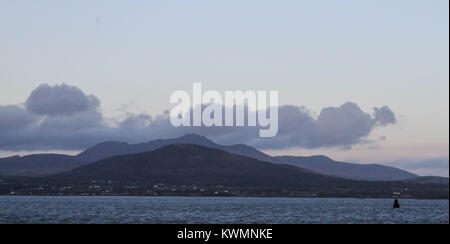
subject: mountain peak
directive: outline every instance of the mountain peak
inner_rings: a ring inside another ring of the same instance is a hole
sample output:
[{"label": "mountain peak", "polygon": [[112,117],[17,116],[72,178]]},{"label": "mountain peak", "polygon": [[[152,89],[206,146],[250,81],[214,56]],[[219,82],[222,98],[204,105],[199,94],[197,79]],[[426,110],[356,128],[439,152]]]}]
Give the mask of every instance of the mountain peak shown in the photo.
[{"label": "mountain peak", "polygon": [[204,143],[215,144],[214,142],[207,138],[208,137],[203,136],[193,133],[187,133],[189,134],[185,134],[185,135],[175,139],[173,140],[178,140],[187,141],[195,143],[203,142]]},{"label": "mountain peak", "polygon": [[215,152],[225,153],[226,152],[219,149],[212,148],[197,144],[175,143],[176,144],[174,144],[170,144],[157,149],[152,152],[156,152],[155,153],[167,151],[172,151],[176,153],[180,153],[187,152],[191,153],[192,152],[206,151]]},{"label": "mountain peak", "polygon": [[177,143],[163,146],[155,150],[142,153],[121,155],[104,159],[78,168],[70,172],[64,173],[54,177],[62,177],[75,180],[84,179],[123,181],[143,182],[152,184],[160,182],[165,184],[186,185],[192,184],[209,186],[216,185],[272,187],[277,186],[283,187],[318,186],[325,184],[333,185],[337,183],[347,181],[319,175],[298,168],[264,162],[248,157],[232,154],[221,150],[200,145]]},{"label": "mountain peak", "polygon": [[119,145],[125,145],[129,144],[124,142],[108,141],[104,141],[106,142],[102,142],[95,145],[94,147],[102,147],[106,146]]}]

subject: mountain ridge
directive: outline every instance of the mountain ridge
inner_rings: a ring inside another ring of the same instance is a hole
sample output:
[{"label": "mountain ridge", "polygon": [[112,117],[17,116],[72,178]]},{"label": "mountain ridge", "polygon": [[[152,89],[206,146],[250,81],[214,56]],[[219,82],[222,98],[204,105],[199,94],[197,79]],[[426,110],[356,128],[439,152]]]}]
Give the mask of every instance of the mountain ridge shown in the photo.
[{"label": "mountain ridge", "polygon": [[[335,161],[325,156],[298,157],[296,156],[277,156],[275,159],[292,165],[310,170],[314,172],[326,175],[330,175],[343,178],[347,178],[359,180],[365,180],[376,181],[380,180],[387,181],[404,180],[418,177],[417,175],[407,172],[407,171],[392,167],[378,164],[357,164]],[[381,174],[383,177],[379,178]]]},{"label": "mountain ridge", "polygon": [[[377,181],[381,180],[384,181],[403,180],[419,176],[403,170],[388,166],[371,164],[355,164],[335,161],[328,157],[323,155],[318,155],[307,157],[288,156],[297,160],[287,160],[283,157],[273,157],[245,144],[224,145],[220,145],[205,137],[194,134],[187,134],[179,138],[169,139],[160,139],[146,143],[136,144],[126,144],[129,149],[126,153],[137,153],[155,150],[163,146],[178,143],[183,143],[206,146],[212,148],[220,149],[230,153],[253,158],[263,161],[280,164],[288,164],[321,174],[350,179]],[[85,157],[91,161],[105,157],[105,153],[91,150],[81,153],[79,156]],[[119,153],[109,148],[106,153],[109,156],[113,156],[123,154],[124,150]],[[314,163],[310,164],[300,163],[298,159],[305,159]],[[320,164],[324,164],[322,168],[316,166]],[[337,172],[336,166],[342,169]],[[330,170],[326,171],[326,167],[330,167]],[[95,155],[98,153],[102,156]]]},{"label": "mountain ridge", "polygon": [[14,156],[6,158],[0,158],[0,175],[27,176],[41,176],[58,173],[62,171],[67,171],[80,166],[84,164],[74,156],[67,155],[61,154],[30,154],[32,155],[20,156]]},{"label": "mountain ridge", "polygon": [[145,181],[149,179],[152,183],[161,182],[176,184],[214,184],[233,185],[272,186],[284,183],[288,186],[302,183],[306,185],[321,185],[327,182],[337,183],[346,180],[325,176],[289,165],[274,164],[243,156],[237,155],[218,149],[192,144],[171,144],[149,152],[133,154],[120,155],[104,159],[54,176],[60,178],[73,178],[77,179],[90,178],[109,180]]},{"label": "mountain ridge", "polygon": [[401,191],[404,198],[442,199],[448,199],[448,182],[444,184],[437,183],[435,179],[418,179],[410,182],[406,181],[378,182],[352,180],[322,175],[290,165],[269,163],[252,158],[229,153],[225,151],[199,145],[187,144],[171,144],[150,152],[120,155],[108,158],[73,169],[73,170],[46,177],[0,177],[0,194],[27,195],[57,195],[148,196],[232,196],[241,197],[245,196],[286,197],[346,197],[369,198],[385,198],[392,197],[392,193]]},{"label": "mountain ridge", "polygon": [[[48,166],[47,172],[42,168],[37,171],[38,166],[31,166],[27,167],[26,163],[30,162],[23,157],[6,159],[0,159],[0,174],[32,176],[47,175],[71,170],[77,167],[95,162],[103,159],[120,155],[141,153],[153,151],[165,146],[173,144],[188,144],[199,145],[211,148],[218,149],[234,154],[248,157],[267,162],[279,164],[288,164],[308,170],[317,173],[325,175],[350,179],[377,181],[382,181],[403,180],[418,177],[418,176],[403,170],[387,166],[379,165],[375,165],[354,164],[335,161],[328,157],[321,155],[307,157],[285,156],[273,157],[252,147],[243,144],[225,145],[219,145],[206,137],[195,134],[187,134],[177,138],[151,140],[145,143],[134,144],[130,144],[123,142],[108,141],[97,144],[74,156],[52,154],[54,158],[48,161],[43,160],[42,164]],[[10,168],[14,161],[18,166],[15,168]],[[61,160],[60,165],[55,162],[59,159]]]}]

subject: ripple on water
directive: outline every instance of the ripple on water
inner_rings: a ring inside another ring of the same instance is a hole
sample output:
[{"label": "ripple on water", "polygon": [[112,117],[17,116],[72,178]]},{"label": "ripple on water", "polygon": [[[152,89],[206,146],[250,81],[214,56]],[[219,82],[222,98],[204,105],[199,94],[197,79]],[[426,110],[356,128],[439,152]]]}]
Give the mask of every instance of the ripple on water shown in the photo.
[{"label": "ripple on water", "polygon": [[255,223],[266,224],[277,224],[328,223],[335,224],[342,223],[346,224],[355,223],[436,223],[449,224],[449,200],[401,200],[402,208],[398,209],[392,209],[392,199],[317,199],[285,198],[194,198],[172,197],[31,197],[5,196],[0,198],[0,223],[61,223],[65,224],[78,223],[161,223],[196,224],[201,223],[238,224],[251,224]]}]

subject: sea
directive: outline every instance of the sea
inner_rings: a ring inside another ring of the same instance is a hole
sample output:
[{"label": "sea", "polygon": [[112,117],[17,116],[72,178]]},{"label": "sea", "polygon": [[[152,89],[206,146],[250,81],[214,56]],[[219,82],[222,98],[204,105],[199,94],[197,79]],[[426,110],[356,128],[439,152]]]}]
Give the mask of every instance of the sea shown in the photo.
[{"label": "sea", "polygon": [[131,197],[119,196],[115,197],[83,196],[48,196],[44,197],[36,196],[0,196],[0,224],[449,224],[449,200],[420,200],[400,199],[401,209],[393,209],[393,199],[351,199],[329,198],[225,198],[203,197]]}]

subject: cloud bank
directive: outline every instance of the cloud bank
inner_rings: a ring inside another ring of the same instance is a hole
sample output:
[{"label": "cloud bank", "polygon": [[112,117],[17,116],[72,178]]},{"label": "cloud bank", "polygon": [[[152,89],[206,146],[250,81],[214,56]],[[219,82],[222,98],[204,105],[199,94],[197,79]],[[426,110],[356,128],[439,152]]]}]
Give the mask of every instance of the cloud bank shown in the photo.
[{"label": "cloud bank", "polygon": [[316,119],[305,107],[289,105],[279,107],[279,127],[278,136],[271,138],[259,138],[259,127],[173,127],[170,122],[169,112],[153,117],[146,114],[129,114],[126,118],[114,123],[118,119],[106,119],[99,110],[100,100],[93,95],[88,95],[78,88],[64,84],[53,86],[44,84],[33,90],[26,102],[25,106],[17,105],[0,106],[0,150],[80,150],[104,141],[114,140],[132,143],[143,142],[159,138],[166,138],[179,136],[189,133],[196,133],[210,138],[222,144],[233,144],[242,143],[264,149],[306,148],[311,149],[315,148],[330,147],[349,149],[355,145],[372,142],[369,138],[370,133],[376,128],[397,123],[395,115],[388,106],[374,109],[372,114],[362,111],[356,103],[348,102],[338,107],[332,107],[324,108]]}]

